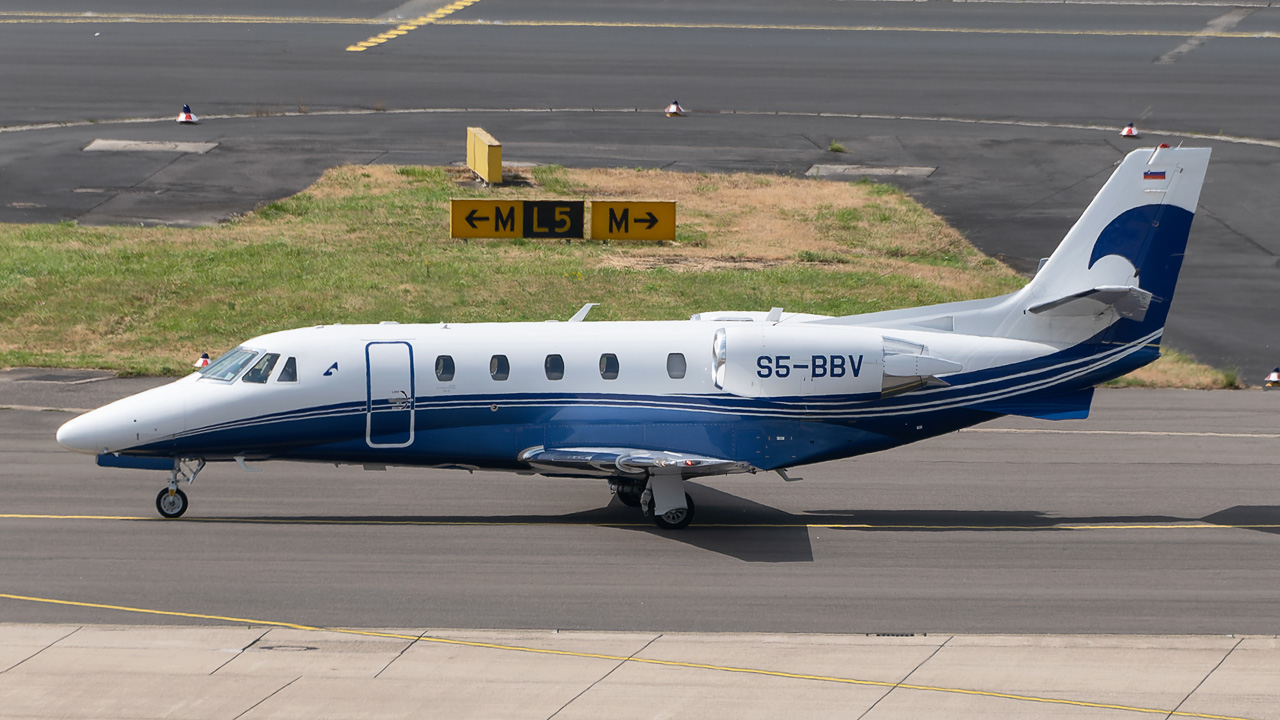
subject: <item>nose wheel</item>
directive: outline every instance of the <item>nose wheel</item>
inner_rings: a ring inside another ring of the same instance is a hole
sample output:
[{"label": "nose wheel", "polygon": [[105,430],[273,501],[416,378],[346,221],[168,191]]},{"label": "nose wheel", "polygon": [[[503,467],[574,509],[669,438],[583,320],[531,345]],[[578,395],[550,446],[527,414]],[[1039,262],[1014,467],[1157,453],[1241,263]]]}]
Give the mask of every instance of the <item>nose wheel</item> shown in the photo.
[{"label": "nose wheel", "polygon": [[156,499],[156,507],[160,514],[167,519],[173,519],[182,516],[188,508],[188,497],[181,489],[174,487],[161,490]]},{"label": "nose wheel", "polygon": [[160,491],[156,499],[156,506],[159,513],[166,519],[174,519],[182,516],[186,511],[189,505],[187,495],[178,486],[179,480],[186,480],[188,484],[192,483],[201,470],[205,467],[206,462],[203,458],[191,459],[175,458],[173,468],[166,488]]}]

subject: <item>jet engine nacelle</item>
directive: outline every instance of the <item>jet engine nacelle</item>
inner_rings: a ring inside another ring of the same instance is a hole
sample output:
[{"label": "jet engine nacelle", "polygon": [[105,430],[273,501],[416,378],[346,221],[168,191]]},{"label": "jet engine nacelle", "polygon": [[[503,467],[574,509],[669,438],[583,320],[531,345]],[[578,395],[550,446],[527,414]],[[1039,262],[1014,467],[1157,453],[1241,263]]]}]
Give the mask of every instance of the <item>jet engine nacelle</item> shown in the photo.
[{"label": "jet engine nacelle", "polygon": [[753,323],[728,324],[716,332],[714,345],[716,386],[730,393],[745,397],[774,397],[867,395],[868,399],[881,397],[884,348],[881,332],[867,328]]}]

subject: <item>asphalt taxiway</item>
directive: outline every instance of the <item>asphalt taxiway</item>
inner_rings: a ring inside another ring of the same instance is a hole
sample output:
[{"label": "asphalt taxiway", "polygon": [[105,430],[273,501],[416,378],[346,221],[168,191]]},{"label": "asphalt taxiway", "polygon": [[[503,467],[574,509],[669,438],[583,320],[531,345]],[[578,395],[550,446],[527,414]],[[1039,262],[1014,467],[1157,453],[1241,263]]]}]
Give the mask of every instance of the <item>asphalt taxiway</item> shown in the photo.
[{"label": "asphalt taxiway", "polygon": [[[1280,571],[1273,561],[1280,530],[1275,477],[1280,460],[1280,436],[1274,426],[1276,394],[1257,391],[1223,392],[1111,390],[1098,393],[1092,420],[1055,423],[1009,419],[891,451],[802,469],[803,482],[785,483],[772,474],[734,476],[693,484],[697,525],[684,532],[662,532],[611,498],[604,482],[416,469],[368,472],[359,468],[271,462],[245,473],[232,464],[212,466],[188,490],[192,509],[178,522],[160,520],[152,505],[164,473],[103,468],[54,444],[53,433],[70,412],[0,409],[0,563],[5,569],[4,593],[227,616],[286,620],[318,626],[525,628],[612,630],[897,633],[1273,633],[1280,624]],[[0,380],[0,405],[82,407],[155,381],[111,380],[75,386],[99,394],[89,403],[49,380],[13,379]],[[64,622],[66,608],[38,603],[4,604],[5,621]],[[76,612],[78,621],[164,622],[93,609]]]},{"label": "asphalt taxiway", "polygon": [[[1267,301],[1276,295],[1280,208],[1272,200],[1280,163],[1280,137],[1274,133],[1280,97],[1268,91],[1280,49],[1280,8],[1203,5],[818,2],[680,3],[412,2],[398,8],[370,3],[273,3],[269,12],[232,0],[203,5],[199,14],[158,13],[150,3],[126,2],[103,8],[82,0],[63,0],[0,12],[0,61],[15,71],[0,77],[0,221],[196,224],[213,222],[303,189],[328,166],[345,162],[447,163],[462,160],[463,127],[481,124],[503,141],[508,159],[585,166],[613,165],[801,174],[816,164],[935,167],[926,178],[892,178],[967,234],[980,248],[1027,272],[1052,249],[1126,150],[1136,143],[1209,144],[1215,152],[1166,340],[1216,366],[1237,367],[1253,383],[1280,361],[1274,340],[1280,329]],[[209,153],[82,151],[97,140],[217,142]],[[171,121],[183,102],[191,102],[204,124],[185,128]],[[688,117],[668,120],[657,111],[675,97],[691,111]],[[1120,140],[1116,130],[1133,120],[1147,133],[1141,141]],[[347,48],[391,32],[398,34],[355,53]],[[828,152],[833,139],[851,152]]]}]

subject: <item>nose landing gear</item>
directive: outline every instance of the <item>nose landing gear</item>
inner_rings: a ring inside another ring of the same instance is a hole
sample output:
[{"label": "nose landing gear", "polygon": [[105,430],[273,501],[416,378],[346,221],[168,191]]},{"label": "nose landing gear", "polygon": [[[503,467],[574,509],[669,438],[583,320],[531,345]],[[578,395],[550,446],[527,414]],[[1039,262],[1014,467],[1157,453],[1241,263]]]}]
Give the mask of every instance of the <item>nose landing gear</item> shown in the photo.
[{"label": "nose landing gear", "polygon": [[179,480],[185,480],[189,484],[193,483],[196,477],[206,464],[205,459],[187,459],[175,458],[173,467],[167,487],[161,490],[156,499],[156,506],[159,513],[166,519],[174,519],[182,516],[186,511],[189,505],[187,496],[178,486]]}]

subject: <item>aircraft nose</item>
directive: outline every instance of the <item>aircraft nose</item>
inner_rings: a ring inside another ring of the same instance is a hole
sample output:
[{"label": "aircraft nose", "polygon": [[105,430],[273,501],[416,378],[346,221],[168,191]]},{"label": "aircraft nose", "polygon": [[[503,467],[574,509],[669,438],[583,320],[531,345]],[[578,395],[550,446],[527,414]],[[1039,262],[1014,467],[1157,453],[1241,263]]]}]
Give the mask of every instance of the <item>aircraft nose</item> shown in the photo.
[{"label": "aircraft nose", "polygon": [[98,418],[94,417],[97,412],[90,412],[75,418],[65,423],[57,430],[56,441],[65,448],[78,452],[96,454],[105,451],[105,439],[102,424]]}]

